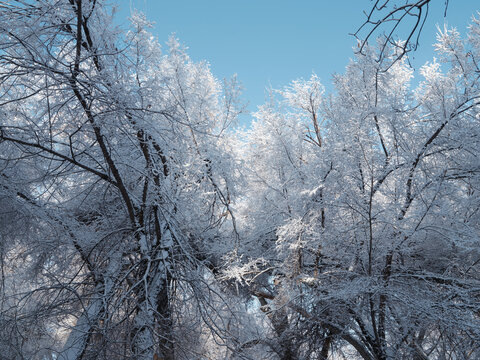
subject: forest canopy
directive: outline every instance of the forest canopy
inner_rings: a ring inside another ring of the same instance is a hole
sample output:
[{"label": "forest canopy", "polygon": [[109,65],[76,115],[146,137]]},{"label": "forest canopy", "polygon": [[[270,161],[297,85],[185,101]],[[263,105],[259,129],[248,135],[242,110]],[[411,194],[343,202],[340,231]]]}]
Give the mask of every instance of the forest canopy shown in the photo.
[{"label": "forest canopy", "polygon": [[206,62],[193,62],[177,39],[172,36],[164,50],[154,37],[145,16],[135,12],[127,32],[117,30],[109,4],[102,0],[14,0],[0,3],[0,357],[7,359],[72,360],[103,359],[173,360],[190,359],[364,359],[479,359],[480,349],[480,16],[474,17],[465,39],[454,29],[443,29],[437,37],[436,58],[419,69],[422,80],[415,87],[411,83],[414,73],[403,50],[384,37],[364,43],[341,75],[334,75],[334,93],[327,94],[317,75],[295,80],[283,88],[271,91],[269,100],[254,113],[251,127],[243,130],[233,127],[242,109],[238,80],[218,81]]}]

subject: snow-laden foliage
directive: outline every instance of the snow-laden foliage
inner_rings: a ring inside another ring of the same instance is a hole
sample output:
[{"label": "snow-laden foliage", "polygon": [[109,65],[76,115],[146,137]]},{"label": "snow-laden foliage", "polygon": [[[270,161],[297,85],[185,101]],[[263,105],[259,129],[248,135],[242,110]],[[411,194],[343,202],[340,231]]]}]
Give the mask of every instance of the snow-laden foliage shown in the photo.
[{"label": "snow-laden foliage", "polygon": [[255,249],[245,246],[245,259],[256,253],[262,264],[263,277],[250,276],[249,286],[253,295],[258,298],[274,330],[269,339],[279,344],[275,350],[281,359],[353,358],[378,359],[476,358],[480,356],[479,281],[479,192],[480,106],[478,20],[474,19],[467,42],[454,29],[440,32],[436,46],[439,60],[425,65],[420,72],[424,79],[415,89],[411,89],[412,70],[405,61],[399,61],[397,55],[384,53],[380,63],[375,48],[367,48],[348,65],[345,74],[335,76],[336,94],[326,98],[315,74],[309,81],[300,80],[276,94],[269,103],[260,109],[249,133],[245,159],[251,196],[246,198],[239,221],[245,224],[246,244],[254,244]]},{"label": "snow-laden foliage", "polygon": [[[230,208],[231,198],[235,192],[235,159],[231,156],[229,135],[224,126],[234,120],[237,88],[224,89],[211,74],[207,63],[194,63],[176,39],[172,38],[164,52],[148,30],[149,24],[141,14],[132,15],[130,30],[124,36],[113,26],[108,7],[101,1],[45,1],[14,1],[1,5],[0,22],[0,104],[2,112],[0,127],[1,169],[0,188],[3,218],[2,236],[3,283],[2,322],[18,341],[5,340],[13,357],[41,356],[36,349],[50,349],[50,354],[59,359],[104,358],[152,359],[154,355],[163,358],[189,358],[196,347],[182,349],[183,355],[176,356],[175,343],[185,337],[182,324],[192,321],[183,311],[185,298],[189,298],[190,312],[200,319],[205,337],[210,330],[221,344],[227,341],[225,328],[210,314],[229,305],[225,298],[207,295],[213,285],[209,279],[224,253],[233,250],[238,241]],[[220,237],[226,246],[213,246]]]},{"label": "snow-laden foliage", "polygon": [[126,33],[115,27],[108,4],[101,0],[41,0],[2,2],[0,10],[0,357],[11,359],[373,359],[471,359],[480,358],[480,267],[480,126],[480,21],[474,18],[465,41],[455,29],[439,30],[436,58],[420,69],[421,83],[412,89],[413,70],[383,41],[375,47],[364,46],[342,74],[334,76],[335,94],[327,95],[317,75],[298,80],[279,90],[271,90],[270,99],[255,113],[251,129],[234,133],[230,128],[240,111],[237,80],[221,83],[211,74],[208,63],[192,61],[179,41],[172,37],[164,50],[149,31],[151,25],[143,14],[133,14]]}]

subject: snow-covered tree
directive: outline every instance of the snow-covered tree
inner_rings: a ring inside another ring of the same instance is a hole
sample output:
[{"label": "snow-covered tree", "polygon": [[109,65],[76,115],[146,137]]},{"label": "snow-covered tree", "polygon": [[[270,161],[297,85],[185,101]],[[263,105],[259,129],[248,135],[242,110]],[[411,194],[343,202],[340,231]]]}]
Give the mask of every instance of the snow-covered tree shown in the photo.
[{"label": "snow-covered tree", "polygon": [[[1,319],[10,317],[21,341],[34,342],[19,325],[33,322],[65,341],[62,348],[56,347],[61,339],[45,343],[59,359],[116,358],[152,359],[154,354],[165,359],[182,358],[175,355],[179,336],[184,336],[180,322],[194,321],[179,314],[188,298],[189,308],[198,308],[196,321],[222,341],[225,328],[212,319],[217,308],[208,303],[209,280],[223,253],[233,250],[236,239],[234,217],[230,207],[235,175],[234,160],[229,154],[229,133],[224,130],[237,113],[234,88],[224,90],[210,72],[208,64],[192,62],[176,39],[171,39],[166,53],[148,31],[149,24],[141,14],[133,14],[131,29],[123,36],[113,24],[109,9],[103,1],[72,0],[14,1],[1,5],[0,22],[0,99],[1,197],[15,205],[5,211],[18,221],[20,214],[33,224],[2,230],[2,256],[7,281],[17,283],[15,287],[2,286],[6,306]],[[17,357],[31,356],[19,344]],[[190,358],[192,349],[182,348],[183,358]]]},{"label": "snow-covered tree", "polygon": [[258,109],[250,130],[235,134],[228,129],[239,113],[236,80],[223,86],[212,75],[207,63],[194,63],[174,37],[164,51],[149,31],[150,24],[142,14],[132,14],[130,29],[124,33],[114,26],[110,7],[102,0],[20,0],[0,3],[0,338],[1,356],[14,359],[283,359],[470,359],[480,357],[479,292],[480,246],[480,129],[480,20],[474,19],[466,41],[454,30],[440,31],[437,45],[438,59],[420,69],[424,80],[413,90],[410,83],[413,73],[397,48],[380,39],[376,48],[365,44],[343,74],[334,76],[336,92],[328,97],[317,76],[295,81],[280,91],[272,91],[268,103]]},{"label": "snow-covered tree", "polygon": [[414,91],[409,88],[413,70],[393,52],[387,53],[380,42],[381,56],[372,48],[367,48],[348,65],[346,73],[335,77],[336,95],[325,99],[311,81],[297,81],[280,94],[284,100],[273,111],[270,104],[260,110],[251,131],[247,164],[251,164],[250,186],[254,195],[242,219],[255,226],[249,233],[251,243],[262,244],[269,251],[262,251],[256,263],[263,263],[259,270],[267,273],[268,277],[255,277],[245,270],[245,278],[271,320],[273,329],[281,325],[281,332],[277,331],[278,343],[288,347],[278,352],[280,358],[326,358],[330,355],[368,359],[412,358],[471,358],[479,355],[478,286],[479,282],[478,249],[479,128],[480,92],[478,77],[478,20],[474,20],[467,43],[462,41],[455,30],[440,33],[437,49],[447,69],[444,73],[438,63],[426,64],[421,70],[424,80]]}]

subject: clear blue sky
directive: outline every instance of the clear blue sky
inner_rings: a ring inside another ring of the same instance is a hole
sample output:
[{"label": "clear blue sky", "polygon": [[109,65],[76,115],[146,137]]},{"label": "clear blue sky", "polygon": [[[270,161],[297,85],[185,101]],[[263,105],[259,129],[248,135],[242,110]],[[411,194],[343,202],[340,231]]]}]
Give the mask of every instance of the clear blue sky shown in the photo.
[{"label": "clear blue sky", "polygon": [[[248,110],[253,111],[264,102],[266,86],[279,88],[300,77],[309,78],[313,70],[318,74],[327,90],[331,90],[331,73],[342,73],[349,60],[353,55],[352,48],[356,43],[354,37],[348,34],[356,31],[364,19],[363,10],[370,10],[371,0],[295,0],[134,0],[120,0],[118,4],[117,22],[126,26],[131,9],[135,8],[145,13],[148,19],[155,23],[153,31],[163,45],[173,32],[189,49],[188,53],[196,61],[205,60],[210,63],[213,74],[219,79],[236,74],[244,87],[243,99],[249,102]],[[458,29],[463,36],[472,16],[480,8],[480,0],[450,0],[446,18],[443,17],[445,0],[434,0],[430,9],[430,14],[420,40],[420,47],[414,54],[413,64],[416,68],[433,57],[432,44],[435,40],[436,24],[443,26],[444,21]]]}]

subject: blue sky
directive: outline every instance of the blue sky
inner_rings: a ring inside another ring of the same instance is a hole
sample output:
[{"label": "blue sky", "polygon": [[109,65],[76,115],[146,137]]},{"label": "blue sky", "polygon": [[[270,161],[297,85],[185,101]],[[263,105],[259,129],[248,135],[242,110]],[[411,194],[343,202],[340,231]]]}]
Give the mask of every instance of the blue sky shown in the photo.
[{"label": "blue sky", "polygon": [[[243,99],[249,103],[248,110],[253,111],[264,102],[267,87],[281,88],[296,78],[308,78],[315,71],[328,91],[332,91],[331,78],[332,73],[342,73],[353,55],[352,48],[356,43],[354,37],[348,34],[356,31],[364,19],[363,11],[370,10],[371,0],[346,0],[342,1],[310,0],[172,0],[120,0],[118,4],[117,22],[126,26],[131,9],[137,9],[145,13],[148,19],[156,24],[153,31],[163,45],[174,32],[181,42],[189,48],[188,53],[196,61],[205,60],[210,63],[213,74],[220,79],[237,74],[244,87]],[[435,40],[436,24],[443,26],[444,21],[458,29],[464,36],[471,17],[480,7],[479,0],[450,0],[446,18],[443,17],[445,0],[433,0],[429,10],[430,14],[420,39],[420,47],[413,55],[412,64],[417,68],[433,57],[432,44]]]}]

